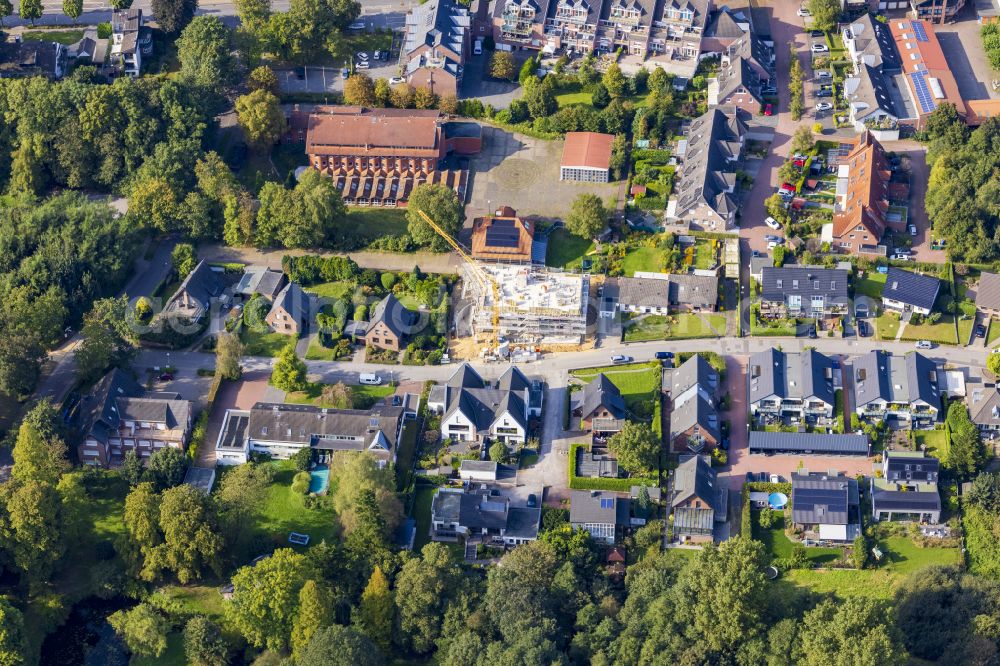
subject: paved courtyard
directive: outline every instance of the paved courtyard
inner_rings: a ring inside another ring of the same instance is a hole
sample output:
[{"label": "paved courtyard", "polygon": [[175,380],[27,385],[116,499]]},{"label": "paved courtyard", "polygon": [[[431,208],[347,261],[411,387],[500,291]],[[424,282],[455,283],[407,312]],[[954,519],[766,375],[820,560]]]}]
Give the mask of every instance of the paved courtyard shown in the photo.
[{"label": "paved courtyard", "polygon": [[975,13],[975,3],[969,2],[959,14],[959,20],[953,23],[935,26],[935,31],[946,59],[955,77],[961,94],[964,99],[1000,99],[1000,92],[992,90],[991,81],[1000,77],[992,70],[987,60],[980,35]]},{"label": "paved courtyard", "polygon": [[562,217],[567,214],[574,198],[581,193],[594,193],[606,201],[608,197],[617,195],[618,183],[607,184],[564,182],[559,181],[559,168],[564,142],[540,140],[487,125],[483,125],[483,151],[471,161],[473,176],[465,219],[470,220],[502,205],[512,206],[522,215],[537,215],[545,217]]}]

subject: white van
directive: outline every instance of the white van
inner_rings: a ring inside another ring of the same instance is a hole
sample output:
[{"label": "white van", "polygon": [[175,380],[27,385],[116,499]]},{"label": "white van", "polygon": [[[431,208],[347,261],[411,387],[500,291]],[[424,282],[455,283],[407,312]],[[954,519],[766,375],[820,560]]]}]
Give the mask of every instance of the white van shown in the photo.
[{"label": "white van", "polygon": [[482,55],[483,51],[483,42],[481,39],[477,39],[474,43],[474,55]]},{"label": "white van", "polygon": [[382,379],[379,375],[371,373],[361,373],[359,377],[360,384],[371,385],[379,385],[382,383]]}]

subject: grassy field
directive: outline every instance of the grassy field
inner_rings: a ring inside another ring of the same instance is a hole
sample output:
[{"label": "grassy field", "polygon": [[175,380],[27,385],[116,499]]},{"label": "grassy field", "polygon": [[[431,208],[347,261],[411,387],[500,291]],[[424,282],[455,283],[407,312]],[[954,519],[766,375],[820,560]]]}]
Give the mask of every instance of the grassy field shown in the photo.
[{"label": "grassy field", "polygon": [[[592,92],[585,90],[577,83],[573,83],[561,88],[555,96],[555,99],[559,108],[570,106],[588,106],[592,107]],[[643,94],[626,98],[632,103],[633,107],[640,107],[646,105],[648,94]]]},{"label": "grassy field", "polygon": [[694,264],[694,268],[699,269],[711,269],[717,262],[717,252],[712,246],[712,241],[708,240],[699,240],[696,246],[696,250]]},{"label": "grassy field", "polygon": [[922,445],[926,447],[926,453],[941,460],[947,457],[949,449],[947,433],[944,429],[939,430],[916,430],[912,431],[914,441],[918,449]]},{"label": "grassy field", "polygon": [[349,208],[346,224],[346,229],[351,229],[353,233],[371,242],[382,236],[395,236],[407,234],[407,222],[404,208],[379,208],[361,207],[359,208]]},{"label": "grassy field", "polygon": [[306,292],[313,293],[322,298],[339,299],[347,297],[354,289],[355,285],[350,282],[341,282],[336,281],[316,284],[304,289]]},{"label": "grassy field", "polygon": [[967,344],[970,340],[972,335],[972,330],[975,323],[976,307],[974,303],[970,301],[959,302],[959,310],[961,314],[966,316],[957,318],[958,344],[963,345]]},{"label": "grassy field", "polygon": [[726,319],[724,315],[718,314],[701,315],[690,313],[680,313],[667,316],[663,315],[648,315],[627,328],[624,337],[625,341],[641,341],[714,337],[725,334],[726,330]]},{"label": "grassy field", "polygon": [[989,346],[998,339],[1000,339],[1000,324],[993,321],[992,317],[988,319],[987,326],[988,324],[987,340],[986,344]]},{"label": "grassy field", "polygon": [[[757,513],[753,517],[753,535],[755,539],[761,541],[773,558],[783,559],[791,556],[794,544],[784,533],[784,518],[779,519],[770,529],[763,529],[757,521]],[[842,550],[837,548],[806,547],[809,561],[817,565],[829,564],[841,558]]]},{"label": "grassy field", "polygon": [[240,338],[243,343],[245,348],[244,353],[249,356],[257,356],[274,357],[288,344],[295,339],[290,336],[272,332],[260,332],[252,331],[245,327],[241,330]]},{"label": "grassy field", "polygon": [[594,250],[594,245],[591,241],[572,234],[564,229],[556,229],[549,235],[547,247],[546,260],[546,266],[562,268],[579,268],[585,255]]},{"label": "grassy field", "polygon": [[854,285],[855,295],[863,295],[877,300],[881,298],[881,294],[886,280],[886,274],[870,271],[868,271],[864,278],[856,279]]},{"label": "grassy field", "polygon": [[919,325],[907,324],[900,339],[913,341],[920,340],[927,340],[941,344],[953,345],[957,343],[955,320],[952,314],[942,314],[938,322],[934,323],[927,321]]},{"label": "grassy field", "polygon": [[633,276],[637,271],[656,272],[662,272],[665,261],[664,252],[657,248],[643,247],[631,251],[626,254],[622,261],[622,268],[626,276]]},{"label": "grassy field", "polygon": [[652,414],[651,402],[653,392],[658,390],[661,385],[662,368],[658,362],[650,363],[632,364],[573,370],[571,374],[585,383],[590,381],[601,372],[618,387],[629,410],[638,412],[642,414]]},{"label": "grassy field", "polygon": [[331,498],[327,497],[320,497],[318,507],[313,509],[306,508],[303,495],[293,492],[291,488],[292,480],[296,472],[291,462],[286,460],[268,463],[274,467],[275,473],[273,481],[257,521],[257,528],[275,547],[291,547],[287,540],[291,531],[308,534],[311,538],[309,543],[317,543],[324,539],[332,540],[336,533],[336,520]]},{"label": "grassy field", "polygon": [[[393,395],[395,388],[387,384],[374,386],[370,385],[348,385],[356,408],[367,408],[382,398]],[[325,385],[320,383],[311,383],[306,390],[288,393],[285,398],[286,402],[294,404],[312,404],[322,407],[333,407],[320,398]]]},{"label": "grassy field", "polygon": [[430,542],[431,508],[433,497],[437,490],[437,486],[423,485],[416,485],[412,516],[416,522],[416,532],[414,544],[414,552],[419,552],[423,546]]},{"label": "grassy field", "polygon": [[80,29],[78,30],[31,30],[25,31],[22,35],[24,41],[46,41],[59,43],[68,46],[80,41],[84,35],[84,30]]},{"label": "grassy field", "polygon": [[334,350],[330,348],[324,347],[320,342],[318,335],[311,338],[305,356],[306,360],[315,360],[330,361],[334,360]]},{"label": "grassy field", "polygon": [[888,313],[880,316],[875,319],[876,336],[880,340],[895,340],[900,325],[899,316],[893,313]]}]

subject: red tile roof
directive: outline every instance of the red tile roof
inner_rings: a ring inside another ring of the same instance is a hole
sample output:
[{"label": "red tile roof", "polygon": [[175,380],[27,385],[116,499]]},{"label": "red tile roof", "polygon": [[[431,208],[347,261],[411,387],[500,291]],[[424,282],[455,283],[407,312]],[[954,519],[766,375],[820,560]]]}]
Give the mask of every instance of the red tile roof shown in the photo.
[{"label": "red tile roof", "polygon": [[613,135],[590,132],[569,132],[566,136],[561,166],[566,167],[587,167],[597,169],[610,169],[611,150],[613,139]]},{"label": "red tile roof", "polygon": [[865,132],[859,139],[856,146],[842,163],[848,167],[848,184],[846,200],[842,210],[833,215],[833,237],[838,238],[844,237],[861,225],[872,237],[867,242],[862,238],[857,239],[855,247],[863,244],[874,245],[880,240],[887,226],[885,215],[888,209],[887,190],[890,174],[889,166],[883,148],[870,132]]},{"label": "red tile roof", "polygon": [[[966,115],[966,108],[954,76],[944,55],[932,24],[927,21],[898,18],[889,20],[890,29],[898,49],[903,70],[906,74],[907,84],[910,89],[918,115],[925,115],[915,97],[915,93],[909,74],[918,71],[925,71],[927,76],[938,80],[944,94],[944,99],[934,98],[937,104],[947,102],[953,104],[960,115]],[[926,39],[918,39],[916,32],[921,26]],[[914,24],[920,26],[915,29]]]},{"label": "red tile roof", "polygon": [[320,113],[310,115],[306,145],[306,152],[311,155],[391,156],[433,157],[440,154],[443,140],[439,113],[435,111],[379,109],[363,109],[356,107],[326,108]]}]

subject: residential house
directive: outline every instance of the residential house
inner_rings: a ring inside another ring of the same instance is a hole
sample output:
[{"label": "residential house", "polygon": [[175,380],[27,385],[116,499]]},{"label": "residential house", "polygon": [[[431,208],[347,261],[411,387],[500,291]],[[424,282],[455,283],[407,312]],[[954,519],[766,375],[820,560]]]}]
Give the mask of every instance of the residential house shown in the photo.
[{"label": "residential house", "polygon": [[[605,4],[605,0],[555,0],[551,5],[549,15],[544,20],[544,42],[543,51],[553,53],[558,50],[586,55],[594,50],[597,33],[602,9]],[[528,13],[533,15],[533,9],[529,9]]]},{"label": "residential house", "polygon": [[933,427],[941,407],[941,393],[939,385],[939,370],[936,363],[918,352],[912,352],[904,356],[893,355],[883,350],[874,350],[853,360],[855,412],[860,418],[880,420],[894,419],[904,426],[912,428],[924,428]]},{"label": "residential house", "polygon": [[738,110],[713,108],[692,122],[689,130],[684,160],[676,187],[676,202],[668,206],[668,217],[700,230],[730,230],[735,224],[738,205],[734,194],[737,184],[736,173],[742,163],[745,138],[749,130],[743,112]]},{"label": "residential house", "polygon": [[852,542],[860,532],[861,527],[859,491],[857,482],[853,477],[828,475],[815,473],[807,474],[792,473],[792,520],[795,525],[813,534],[821,540],[845,543]]},{"label": "residential house", "polygon": [[[900,53],[903,73],[901,91],[908,95],[911,107],[917,114],[910,119],[916,129],[923,129],[929,116],[940,103],[952,104],[960,117],[966,117],[968,112],[956,79],[946,58],[931,22],[924,20],[893,19],[889,20],[889,27],[896,44],[896,49]],[[947,3],[962,4],[965,0],[926,0],[922,4],[911,0],[915,5],[933,3],[939,7]]]},{"label": "residential house", "polygon": [[[520,49],[538,50],[549,45],[549,40],[545,33],[546,29],[546,19],[549,13],[550,0],[496,0],[493,4],[493,37],[498,50],[512,51]],[[582,35],[586,35],[586,25],[579,12],[575,13],[564,14],[568,17],[572,16],[580,22]],[[590,8],[584,8],[585,13],[589,14]],[[586,37],[581,35],[580,40],[586,41]]]},{"label": "residential house", "polygon": [[762,272],[764,267],[774,267],[774,260],[773,256],[766,253],[757,252],[757,256],[752,256],[750,262],[750,277],[758,282],[762,282]]},{"label": "residential house", "polygon": [[976,308],[991,318],[1000,318],[1000,274],[985,272],[981,272],[979,282],[976,292]]},{"label": "residential house", "polygon": [[940,24],[956,20],[957,15],[966,4],[966,0],[909,0],[911,11],[920,19],[930,22]]},{"label": "residential house", "polygon": [[715,311],[718,303],[718,279],[717,275],[671,274],[669,278],[669,302],[672,310],[686,312]]},{"label": "residential house", "polygon": [[[720,67],[728,68],[734,65],[738,59],[743,59],[754,71],[762,86],[774,79],[774,67],[775,57],[772,49],[762,40],[753,33],[747,33],[727,46],[721,53]],[[747,110],[750,114],[756,110]]]},{"label": "residential house", "polygon": [[830,425],[836,410],[835,372],[833,359],[815,350],[809,350],[798,353],[786,352],[771,348],[754,354],[750,357],[748,374],[750,410],[752,414],[760,418],[783,420],[820,425]]},{"label": "residential house", "polygon": [[926,456],[924,452],[902,451],[886,451],[883,456],[881,477],[873,476],[871,480],[872,515],[874,520],[913,519],[919,522],[939,523],[940,519],[941,505],[938,482],[940,464],[937,458]]},{"label": "residential house", "polygon": [[620,48],[624,54],[645,59],[650,43],[650,29],[655,18],[656,0],[604,0],[596,40],[597,48],[613,53]]},{"label": "residential house", "polygon": [[667,314],[670,308],[669,293],[669,279],[639,278],[620,277],[607,279],[617,286],[618,297],[617,302],[621,312]]},{"label": "residential house", "polygon": [[720,381],[719,374],[701,354],[694,354],[678,367],[669,371],[669,390],[672,402],[674,406],[684,403],[697,395],[714,404],[718,394]]},{"label": "residential house", "polygon": [[884,74],[893,75],[901,71],[901,65],[894,39],[887,23],[877,20],[873,13],[864,13],[843,28],[842,39],[855,73],[859,71],[862,64],[881,69]]},{"label": "residential house", "polygon": [[246,268],[238,284],[234,289],[234,295],[241,297],[247,301],[255,295],[260,295],[272,303],[288,282],[284,272],[261,266],[251,266]]},{"label": "residential house", "polygon": [[586,530],[595,541],[613,546],[630,524],[630,499],[607,491],[570,490],[570,522],[572,527]]},{"label": "residential house", "polygon": [[541,521],[541,507],[516,506],[513,499],[499,489],[483,484],[473,488],[439,488],[433,498],[431,508],[431,538],[435,541],[464,541],[466,545],[482,543],[492,545],[515,546],[536,540]]},{"label": "residential house", "polygon": [[429,0],[410,9],[406,15],[404,40],[400,52],[400,66],[408,83],[413,86],[426,88],[440,96],[459,95],[466,59],[469,53],[472,18],[467,8],[454,0]]},{"label": "residential house", "polygon": [[134,451],[145,460],[157,451],[169,447],[184,451],[190,435],[192,424],[193,403],[172,392],[147,392],[124,370],[116,368],[106,374],[81,401],[81,428],[83,439],[77,448],[78,458],[83,464],[106,467],[120,464],[127,451]]},{"label": "residential house", "polygon": [[674,493],[671,505],[673,513],[673,534],[681,542],[712,542],[715,524],[725,522],[728,503],[728,489],[725,484],[718,484],[716,472],[706,456],[691,455],[681,462],[675,470],[673,488]]},{"label": "residential house", "polygon": [[763,318],[808,317],[823,317],[845,313],[849,302],[848,289],[848,270],[812,267],[792,266],[788,267],[762,267],[762,274],[760,302],[760,313]]},{"label": "residential house", "polygon": [[112,33],[111,58],[117,68],[123,73],[134,78],[141,74],[143,56],[148,56],[152,54],[152,31],[144,25],[144,19],[142,10],[138,8],[113,10],[111,23]]},{"label": "residential house", "polygon": [[571,394],[571,415],[581,430],[587,431],[598,437],[604,437],[612,435],[620,430],[627,417],[628,411],[619,389],[606,375],[600,373],[580,390]]},{"label": "residential house", "polygon": [[897,231],[902,231],[903,222],[891,224],[886,220],[889,208],[888,189],[891,173],[889,163],[883,148],[870,131],[865,130],[847,157],[838,166],[837,198],[829,238],[825,239],[841,251],[854,254],[886,254],[885,247],[880,244],[885,231],[891,226]]},{"label": "residential house", "polygon": [[61,43],[29,40],[6,44],[0,42],[0,78],[43,76],[53,80],[61,79],[67,73],[68,59],[68,48]]},{"label": "residential house", "polygon": [[366,346],[383,349],[398,351],[405,347],[407,337],[413,332],[420,318],[418,313],[408,309],[392,294],[388,294],[374,307],[364,339]]},{"label": "residential house", "polygon": [[843,93],[848,104],[849,118],[856,131],[861,132],[868,128],[884,129],[890,131],[895,130],[898,137],[898,121],[907,115],[905,108],[899,109],[894,100],[892,92],[893,78],[883,74],[882,69],[861,62],[853,74],[844,78]]},{"label": "residential house", "polygon": [[510,366],[495,384],[487,383],[468,363],[463,363],[445,383],[435,385],[429,393],[428,409],[441,414],[441,435],[454,441],[487,443],[493,441],[512,443],[522,443],[526,441],[529,418],[539,415],[541,408],[540,393],[516,366]]},{"label": "residential house", "polygon": [[679,367],[671,371],[670,378],[671,411],[670,418],[669,443],[672,451],[688,451],[699,453],[706,448],[712,449],[719,444],[721,437],[720,421],[717,409],[716,398],[719,387],[719,375],[703,356],[697,353],[688,359]]},{"label": "residential house", "polygon": [[986,386],[973,389],[969,399],[969,406],[970,418],[984,436],[990,439],[995,439],[1000,431],[1000,390],[995,386]]},{"label": "residential house", "polygon": [[495,461],[465,459],[461,461],[459,471],[459,477],[464,481],[496,482],[497,477],[498,465]]},{"label": "residential house", "polygon": [[181,316],[193,322],[199,322],[210,310],[213,300],[217,299],[224,302],[228,298],[224,296],[225,284],[220,272],[216,270],[202,259],[182,282],[178,288],[165,304],[160,316],[165,317]]},{"label": "residential house", "polygon": [[473,222],[471,252],[472,258],[480,261],[501,262],[530,263],[532,259],[532,249],[534,226],[532,221],[518,217],[512,208],[503,206],[491,216],[476,218]]},{"label": "residential house", "polygon": [[449,122],[437,110],[397,109],[370,109],[346,106],[317,106],[309,116],[305,150],[311,166],[331,178],[347,205],[394,207],[405,202],[415,186],[422,183],[437,184],[453,189],[463,201],[468,183],[468,169],[443,166],[448,155],[475,155],[482,147],[482,130],[479,124],[467,122]]},{"label": "residential house", "polygon": [[370,410],[322,408],[311,405],[256,402],[250,410],[228,410],[216,444],[216,460],[223,465],[243,464],[255,453],[266,454],[278,459],[287,459],[303,449],[310,449],[321,462],[328,462],[336,452],[365,452],[373,456],[382,465],[395,463],[398,445],[405,419],[415,417],[417,406],[414,400],[390,400],[374,405]]},{"label": "residential house", "polygon": [[610,165],[614,135],[591,132],[570,132],[566,134],[562,158],[560,166],[560,180],[567,181],[609,183]]},{"label": "residential house", "polygon": [[275,298],[272,307],[266,316],[265,320],[271,331],[297,337],[307,330],[310,322],[310,301],[309,297],[296,282],[289,282]]},{"label": "residential house", "polygon": [[762,81],[761,76],[748,59],[738,56],[721,64],[717,75],[709,80],[707,91],[709,108],[723,105],[733,106],[751,115],[761,113],[763,109]]},{"label": "residential house", "polygon": [[715,311],[718,300],[718,278],[714,276],[707,276],[684,274],[656,274],[656,277],[609,278],[604,285],[607,293],[609,283],[617,294],[616,304],[622,312],[663,314],[680,311]]},{"label": "residential house", "polygon": [[753,32],[752,19],[749,13],[742,10],[735,10],[724,5],[712,11],[705,29],[701,45],[702,52],[708,54],[722,54],[736,41]]},{"label": "residential house", "polygon": [[867,457],[872,452],[867,434],[837,434],[798,432],[750,431],[749,436],[749,453],[754,454],[822,455],[827,456],[838,455]]},{"label": "residential house", "polygon": [[893,267],[889,267],[882,293],[882,305],[884,309],[891,310],[902,313],[910,312],[923,315],[929,315],[934,308],[941,285],[941,280],[934,276],[921,274]]}]

